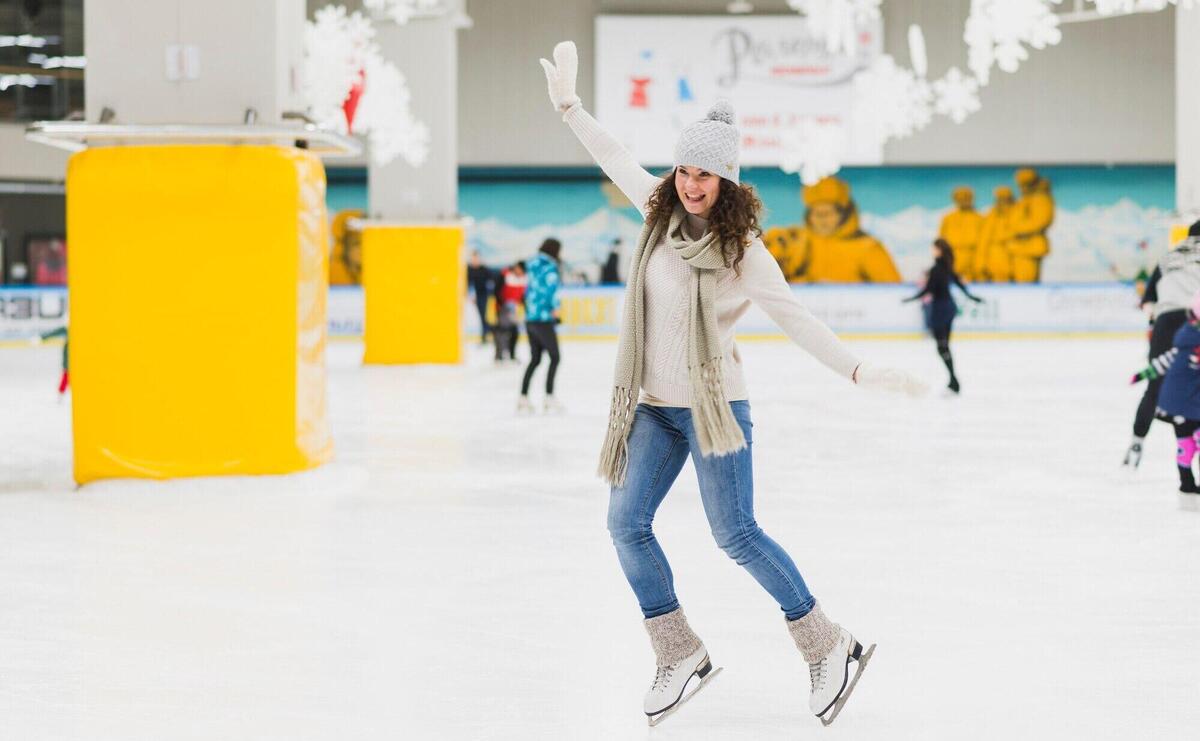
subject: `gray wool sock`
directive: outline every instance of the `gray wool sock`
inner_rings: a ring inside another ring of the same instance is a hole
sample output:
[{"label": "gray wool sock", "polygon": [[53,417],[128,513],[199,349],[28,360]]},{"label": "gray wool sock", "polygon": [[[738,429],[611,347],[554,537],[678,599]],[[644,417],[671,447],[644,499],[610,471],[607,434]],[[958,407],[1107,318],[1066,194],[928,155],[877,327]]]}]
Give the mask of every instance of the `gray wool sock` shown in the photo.
[{"label": "gray wool sock", "polygon": [[656,656],[657,666],[665,666],[677,663],[699,649],[703,644],[696,634],[692,631],[681,607],[669,613],[647,619],[644,623]]},{"label": "gray wool sock", "polygon": [[827,619],[818,603],[808,614],[796,620],[787,621],[788,630],[806,662],[810,664],[818,662],[830,653],[838,643],[840,632],[840,626]]}]

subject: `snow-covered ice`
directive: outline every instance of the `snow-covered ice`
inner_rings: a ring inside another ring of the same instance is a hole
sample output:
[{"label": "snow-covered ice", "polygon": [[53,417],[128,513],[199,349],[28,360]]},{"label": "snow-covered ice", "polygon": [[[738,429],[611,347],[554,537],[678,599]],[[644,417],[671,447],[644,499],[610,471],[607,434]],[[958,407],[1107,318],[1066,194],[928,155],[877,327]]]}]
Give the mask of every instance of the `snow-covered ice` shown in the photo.
[{"label": "snow-covered ice", "polygon": [[[654,672],[647,637],[605,531],[606,490],[592,474],[607,410],[613,343],[565,342],[558,392],[569,412],[561,417],[518,418],[514,413],[519,367],[493,367],[488,351],[474,347],[463,367],[360,368],[356,343],[330,345],[330,408],[338,454],[334,464],[290,477],[101,482],[76,491],[70,479],[69,406],[54,403],[59,349],[0,349],[0,408],[5,412],[0,474],[0,737],[8,739],[688,739],[1057,739],[1184,739],[1200,728],[1200,514],[1177,509],[1172,434],[1162,425],[1152,432],[1142,471],[1130,476],[1119,469],[1138,392],[1124,384],[1145,356],[1143,340],[962,341],[956,347],[965,396],[911,400],[868,394],[827,373],[792,345],[774,342],[744,344],[755,423],[756,500],[760,524],[788,549],[830,615],[880,648],[843,715],[826,731],[807,712],[807,672],[771,599],[712,543],[689,466],[660,511],[656,529],[672,563],[681,600],[723,674],[662,727],[648,730],[639,705]],[[862,357],[915,369],[941,383],[943,371],[929,342],[855,342]]]}]

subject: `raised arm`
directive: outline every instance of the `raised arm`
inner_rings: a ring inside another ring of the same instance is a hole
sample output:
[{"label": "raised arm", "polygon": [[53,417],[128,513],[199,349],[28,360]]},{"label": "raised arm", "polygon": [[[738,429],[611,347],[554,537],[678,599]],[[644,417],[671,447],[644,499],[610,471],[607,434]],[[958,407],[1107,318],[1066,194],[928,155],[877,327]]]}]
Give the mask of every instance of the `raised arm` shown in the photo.
[{"label": "raised arm", "polygon": [[604,172],[644,216],[647,200],[662,180],[642,168],[633,156],[584,109],[575,90],[578,61],[574,42],[566,41],[555,45],[553,64],[544,58],[540,60],[546,74],[551,101],[575,134]]}]

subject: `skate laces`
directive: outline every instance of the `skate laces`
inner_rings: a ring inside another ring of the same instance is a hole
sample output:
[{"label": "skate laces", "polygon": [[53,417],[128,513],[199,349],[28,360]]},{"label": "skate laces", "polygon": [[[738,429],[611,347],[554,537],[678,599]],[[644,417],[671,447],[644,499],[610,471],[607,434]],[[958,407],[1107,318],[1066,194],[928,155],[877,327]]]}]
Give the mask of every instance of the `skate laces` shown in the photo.
[{"label": "skate laces", "polygon": [[670,680],[675,667],[672,665],[667,666],[661,666],[657,667],[655,680],[652,687],[652,691],[662,688],[665,688]]},{"label": "skate laces", "polygon": [[820,662],[809,664],[810,672],[810,680],[813,690],[817,690],[823,687],[826,674],[826,662],[823,660]]}]

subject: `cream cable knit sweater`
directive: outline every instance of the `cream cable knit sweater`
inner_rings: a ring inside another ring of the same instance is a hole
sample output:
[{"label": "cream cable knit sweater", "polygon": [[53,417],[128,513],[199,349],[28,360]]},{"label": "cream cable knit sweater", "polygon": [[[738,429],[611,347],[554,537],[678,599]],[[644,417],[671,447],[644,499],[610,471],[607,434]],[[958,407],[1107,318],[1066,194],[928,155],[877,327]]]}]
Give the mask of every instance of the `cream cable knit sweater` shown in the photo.
[{"label": "cream cable knit sweater", "polygon": [[[829,368],[849,380],[860,362],[830,329],[808,311],[795,296],[777,264],[760,239],[754,239],[747,249],[738,273],[729,268],[717,279],[716,310],[724,358],[724,392],[729,401],[748,398],[740,354],[734,340],[735,324],[753,301],[798,345]],[[687,363],[687,307],[689,267],[673,250],[654,249],[647,264],[645,287],[645,345],[641,401],[662,406],[689,406],[689,377]],[[564,114],[564,119],[601,168],[645,217],[647,201],[661,179],[648,172],[577,103]],[[701,236],[708,223],[696,217],[689,217],[690,236]]]}]

